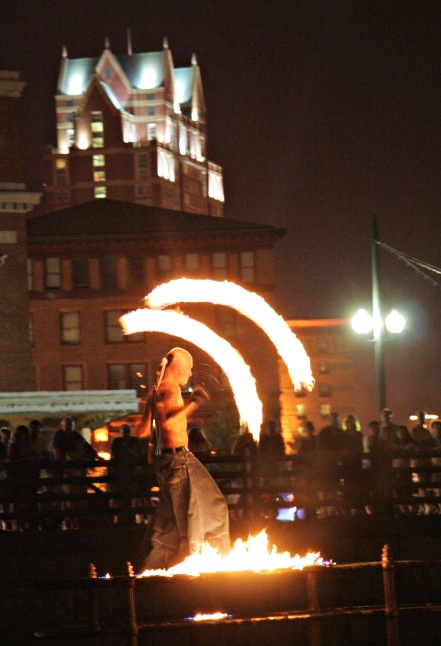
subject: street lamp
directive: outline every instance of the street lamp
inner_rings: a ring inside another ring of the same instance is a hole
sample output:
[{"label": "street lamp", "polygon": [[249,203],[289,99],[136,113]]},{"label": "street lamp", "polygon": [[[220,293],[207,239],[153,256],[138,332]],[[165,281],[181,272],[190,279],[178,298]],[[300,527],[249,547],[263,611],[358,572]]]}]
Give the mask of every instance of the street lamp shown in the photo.
[{"label": "street lamp", "polygon": [[405,325],[405,319],[398,311],[394,309],[383,319],[380,284],[380,276],[378,252],[379,241],[380,242],[376,220],[374,218],[371,246],[372,280],[372,316],[364,309],[359,309],[352,319],[352,327],[355,332],[359,334],[368,334],[372,333],[372,340],[374,343],[378,406],[379,412],[386,407],[386,388],[383,347],[384,327],[389,332],[393,334],[401,333],[404,329]]}]

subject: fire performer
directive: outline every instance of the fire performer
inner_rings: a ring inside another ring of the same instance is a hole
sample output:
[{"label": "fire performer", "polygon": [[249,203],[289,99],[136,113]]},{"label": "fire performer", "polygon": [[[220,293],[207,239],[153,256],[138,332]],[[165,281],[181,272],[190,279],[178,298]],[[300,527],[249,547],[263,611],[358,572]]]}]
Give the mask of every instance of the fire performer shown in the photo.
[{"label": "fire performer", "polygon": [[208,402],[210,396],[201,385],[194,388],[189,403],[185,405],[180,387],[186,385],[192,374],[193,359],[189,352],[181,348],[172,348],[161,361],[154,386],[148,394],[144,413],[137,431],[138,436],[148,438],[155,446],[155,468],[160,491],[160,499],[154,515],[151,541],[152,547],[146,558],[143,569],[166,569],[198,550],[201,543],[206,542],[218,550],[221,555],[228,553],[230,548],[228,508],[224,496],[207,470],[188,448],[187,418],[198,408]]}]

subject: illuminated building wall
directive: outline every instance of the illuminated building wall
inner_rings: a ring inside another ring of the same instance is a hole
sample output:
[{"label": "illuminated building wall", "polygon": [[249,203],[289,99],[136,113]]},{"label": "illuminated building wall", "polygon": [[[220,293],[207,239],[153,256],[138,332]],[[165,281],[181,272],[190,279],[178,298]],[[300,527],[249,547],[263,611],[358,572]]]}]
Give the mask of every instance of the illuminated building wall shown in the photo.
[{"label": "illuminated building wall", "polygon": [[[101,198],[115,199],[194,213],[222,216],[224,201],[222,168],[207,159],[207,130],[205,102],[199,66],[194,55],[189,67],[175,69],[170,48],[165,40],[162,52],[113,54],[108,43],[99,58],[69,59],[65,49],[61,61],[56,95],[57,147],[46,151],[44,158],[45,189],[44,209],[50,211]],[[101,155],[101,165],[96,167],[96,156]]]},{"label": "illuminated building wall", "polygon": [[305,418],[315,423],[316,435],[323,426],[327,425],[329,413],[335,411],[339,413],[342,421],[349,412],[357,415],[354,373],[354,352],[352,336],[348,321],[344,319],[287,320],[291,329],[301,341],[311,360],[311,368],[316,383],[311,393],[306,391],[295,394],[285,364],[279,359],[281,421],[285,441],[289,445]]}]

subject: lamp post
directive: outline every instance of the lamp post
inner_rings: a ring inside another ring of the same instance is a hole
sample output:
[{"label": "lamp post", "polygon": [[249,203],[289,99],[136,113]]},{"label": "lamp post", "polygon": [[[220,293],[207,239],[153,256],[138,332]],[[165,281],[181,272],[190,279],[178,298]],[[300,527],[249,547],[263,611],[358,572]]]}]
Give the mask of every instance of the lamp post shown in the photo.
[{"label": "lamp post", "polygon": [[359,309],[352,320],[352,326],[355,332],[359,334],[363,334],[372,333],[372,340],[374,344],[377,397],[378,408],[380,412],[386,405],[386,385],[383,344],[384,338],[384,327],[390,332],[394,334],[402,332],[405,326],[405,318],[396,310],[392,310],[383,321],[383,316],[381,296],[380,271],[378,248],[380,241],[376,219],[374,217],[371,245],[372,291],[372,316],[365,309]]}]

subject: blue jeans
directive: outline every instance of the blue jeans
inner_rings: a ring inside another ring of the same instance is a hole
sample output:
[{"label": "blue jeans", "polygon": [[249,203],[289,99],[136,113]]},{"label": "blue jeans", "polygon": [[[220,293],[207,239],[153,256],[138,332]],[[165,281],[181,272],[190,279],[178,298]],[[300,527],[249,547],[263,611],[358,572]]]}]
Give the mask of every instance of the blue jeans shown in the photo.
[{"label": "blue jeans", "polygon": [[172,565],[182,561],[185,557],[197,550],[200,543],[207,542],[224,556],[230,549],[228,508],[224,497],[214,480],[203,465],[191,452],[186,450],[175,454],[166,454],[156,458],[156,472],[160,493],[159,503],[154,515],[152,535],[152,548],[147,556],[143,569],[166,569]]}]

